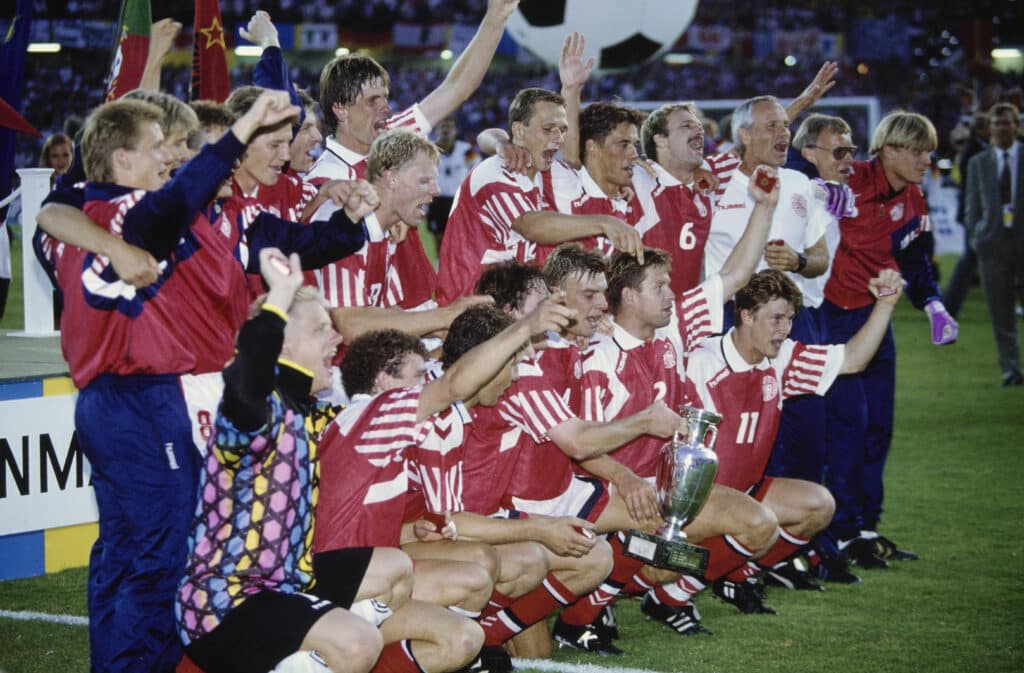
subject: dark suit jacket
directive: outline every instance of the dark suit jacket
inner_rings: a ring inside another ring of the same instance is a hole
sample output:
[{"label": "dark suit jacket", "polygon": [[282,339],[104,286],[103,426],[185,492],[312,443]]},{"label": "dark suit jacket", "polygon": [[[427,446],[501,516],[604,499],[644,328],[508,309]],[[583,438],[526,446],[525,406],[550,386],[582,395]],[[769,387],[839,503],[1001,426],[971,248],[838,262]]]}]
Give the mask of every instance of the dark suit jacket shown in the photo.
[{"label": "dark suit jacket", "polygon": [[[998,182],[998,160],[996,153],[998,149],[994,145],[970,159],[966,194],[965,225],[973,247],[980,252],[984,248],[998,242],[998,235],[1003,228],[1003,215]],[[1014,227],[1017,232],[1024,232],[1024,146],[1018,145],[1017,152],[1016,190],[1014,206]]]}]

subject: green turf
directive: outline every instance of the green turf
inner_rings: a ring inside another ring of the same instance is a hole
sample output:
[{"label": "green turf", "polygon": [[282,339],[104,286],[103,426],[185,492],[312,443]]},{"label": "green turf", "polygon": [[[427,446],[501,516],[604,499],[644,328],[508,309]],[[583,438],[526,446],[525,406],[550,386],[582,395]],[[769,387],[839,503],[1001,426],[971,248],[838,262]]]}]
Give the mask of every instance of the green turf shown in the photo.
[{"label": "green turf", "polygon": [[[973,290],[962,312],[960,342],[940,349],[930,345],[927,318],[904,302],[895,316],[898,363],[896,431],[886,477],[886,507],[882,532],[924,556],[922,561],[898,564],[892,570],[862,572],[864,583],[854,587],[831,585],[823,595],[770,590],[768,602],[780,612],[777,616],[741,615],[708,595],[697,602],[712,636],[679,637],[662,626],[644,621],[634,600],[618,607],[626,657],[607,660],[556,651],[556,660],[687,673],[784,671],[798,673],[969,673],[1024,672],[1024,583],[1019,576],[1024,553],[1024,491],[1024,387],[1001,389],[992,336],[979,291]],[[0,620],[0,670],[28,673],[87,669],[86,629]],[[50,577],[0,583],[0,608],[84,615],[84,571],[70,570]]]},{"label": "green turf", "polygon": [[15,240],[11,240],[11,264],[12,278],[7,301],[3,317],[0,321],[0,330],[24,330],[23,299],[22,266],[21,252],[22,246],[16,235]]}]

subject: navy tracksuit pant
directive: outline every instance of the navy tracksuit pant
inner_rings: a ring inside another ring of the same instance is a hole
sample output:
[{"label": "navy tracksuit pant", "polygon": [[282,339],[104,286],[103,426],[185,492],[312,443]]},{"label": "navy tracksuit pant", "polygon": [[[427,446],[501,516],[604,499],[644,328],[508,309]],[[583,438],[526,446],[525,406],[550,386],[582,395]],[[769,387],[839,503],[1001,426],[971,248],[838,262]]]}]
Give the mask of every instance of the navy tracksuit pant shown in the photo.
[{"label": "navy tracksuit pant", "polygon": [[90,555],[88,595],[91,661],[93,673],[173,671],[184,651],[176,630],[173,607],[178,583],[184,574],[188,536],[195,510],[199,463],[179,379],[177,375],[119,376],[104,374],[80,391],[74,412],[78,441],[92,468],[92,480],[99,511],[99,535]]}]

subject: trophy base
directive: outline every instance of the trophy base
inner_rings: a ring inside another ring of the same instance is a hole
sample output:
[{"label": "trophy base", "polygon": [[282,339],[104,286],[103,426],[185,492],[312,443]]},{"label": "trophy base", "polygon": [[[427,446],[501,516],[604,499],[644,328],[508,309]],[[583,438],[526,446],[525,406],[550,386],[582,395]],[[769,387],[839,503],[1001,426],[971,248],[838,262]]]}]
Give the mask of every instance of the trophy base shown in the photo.
[{"label": "trophy base", "polygon": [[682,540],[669,541],[657,536],[630,529],[625,535],[624,551],[626,555],[642,560],[649,565],[674,571],[703,576],[708,563],[709,553],[707,549],[690,544]]}]

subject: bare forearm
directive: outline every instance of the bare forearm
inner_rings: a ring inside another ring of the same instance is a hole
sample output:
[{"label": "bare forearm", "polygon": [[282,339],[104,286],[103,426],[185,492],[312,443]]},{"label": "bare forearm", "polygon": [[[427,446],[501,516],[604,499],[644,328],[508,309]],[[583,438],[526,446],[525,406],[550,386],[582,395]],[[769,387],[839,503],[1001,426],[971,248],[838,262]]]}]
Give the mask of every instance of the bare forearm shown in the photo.
[{"label": "bare forearm", "polygon": [[752,212],[746,229],[737,244],[723,264],[720,273],[722,279],[724,296],[730,297],[747,283],[763,253],[775,207],[758,202]]},{"label": "bare forearm", "polygon": [[632,475],[632,471],[628,468],[616,460],[606,455],[605,455],[579,462],[580,466],[592,474],[613,483]]},{"label": "bare forearm", "polygon": [[549,435],[568,456],[578,461],[586,461],[603,455],[618,448],[646,432],[646,423],[642,412],[620,420],[604,423],[574,419],[561,424]]},{"label": "bare forearm", "polygon": [[396,329],[417,336],[422,336],[440,330],[446,329],[450,323],[446,309],[439,309],[423,311],[410,311],[394,308],[384,308],[369,306],[361,307],[338,307],[331,310],[331,317],[336,329],[342,336],[344,342],[348,343],[369,332],[385,329]]},{"label": "bare forearm", "polygon": [[572,216],[546,211],[526,213],[518,217],[512,224],[512,228],[530,241],[547,245],[556,245],[561,243],[604,234],[604,229],[596,218],[585,216]]},{"label": "bare forearm", "polygon": [[52,203],[44,206],[38,213],[37,220],[40,229],[53,238],[65,243],[97,254],[108,255],[119,245],[125,244],[122,240],[98,225],[80,210],[63,204]]},{"label": "bare forearm", "polygon": [[828,269],[830,261],[827,248],[822,240],[821,245],[815,245],[805,250],[804,254],[807,261],[805,268],[800,273],[803,277],[812,278],[820,276]]},{"label": "bare forearm", "polygon": [[514,520],[493,518],[470,512],[452,513],[452,519],[456,525],[460,540],[478,541],[490,544],[505,544],[538,539],[536,528],[530,520]]},{"label": "bare forearm", "polygon": [[565,100],[565,105],[568,123],[568,129],[564,137],[561,152],[563,160],[574,168],[579,169],[581,165],[579,116],[581,107],[581,99],[582,87],[567,88],[563,87],[561,94]]}]

